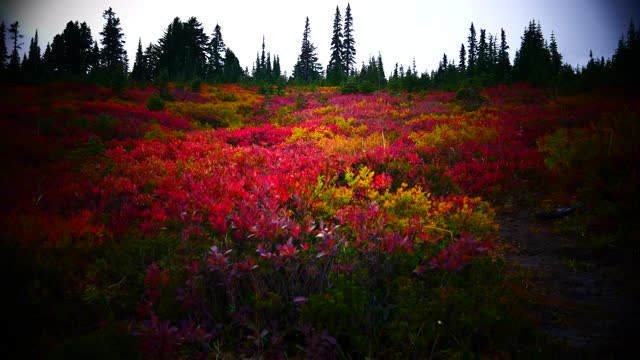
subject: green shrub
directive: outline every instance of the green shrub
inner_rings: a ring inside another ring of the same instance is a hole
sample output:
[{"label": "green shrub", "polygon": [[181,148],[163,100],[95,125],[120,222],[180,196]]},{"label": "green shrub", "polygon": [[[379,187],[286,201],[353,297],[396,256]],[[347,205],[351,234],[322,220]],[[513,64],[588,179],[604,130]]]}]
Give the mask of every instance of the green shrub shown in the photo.
[{"label": "green shrub", "polygon": [[148,110],[153,111],[160,111],[164,110],[165,102],[159,94],[154,94],[150,96],[146,102],[146,106]]}]

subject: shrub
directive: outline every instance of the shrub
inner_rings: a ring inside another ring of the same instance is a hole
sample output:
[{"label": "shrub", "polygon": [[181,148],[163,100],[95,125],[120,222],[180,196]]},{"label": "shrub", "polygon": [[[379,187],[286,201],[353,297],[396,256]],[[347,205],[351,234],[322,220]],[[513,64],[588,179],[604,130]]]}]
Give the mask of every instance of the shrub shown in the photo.
[{"label": "shrub", "polygon": [[160,95],[156,94],[154,94],[150,96],[146,102],[146,106],[148,110],[153,111],[161,111],[163,110],[165,106],[165,102]]}]

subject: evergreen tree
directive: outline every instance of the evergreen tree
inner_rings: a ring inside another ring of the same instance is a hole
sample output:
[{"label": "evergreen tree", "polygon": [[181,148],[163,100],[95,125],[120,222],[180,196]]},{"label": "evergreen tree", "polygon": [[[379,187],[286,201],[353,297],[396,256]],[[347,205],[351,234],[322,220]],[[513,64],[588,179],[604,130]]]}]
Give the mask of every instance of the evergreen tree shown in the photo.
[{"label": "evergreen tree", "polygon": [[344,51],[343,47],[342,20],[339,7],[336,7],[336,12],[334,17],[333,32],[331,43],[331,55],[327,69],[327,79],[330,85],[337,85],[343,80],[344,66],[342,56]]},{"label": "evergreen tree", "polygon": [[19,22],[17,21],[10,25],[9,32],[11,41],[13,44],[13,48],[12,52],[10,56],[8,69],[13,72],[16,72],[20,70],[20,62],[19,51],[22,47],[22,43],[18,41],[24,36],[19,33]]},{"label": "evergreen tree", "polygon": [[185,66],[181,76],[183,80],[205,79],[207,71],[207,58],[209,51],[209,46],[210,42],[209,38],[204,31],[203,26],[195,17],[191,17],[183,25],[183,32],[182,36],[184,51],[183,57]]},{"label": "evergreen tree", "polygon": [[154,78],[163,73],[167,80],[176,80],[189,81],[197,79],[204,79],[207,73],[207,55],[210,50],[210,42],[208,37],[204,31],[201,23],[194,17],[189,18],[186,22],[182,22],[178,16],[167,27],[164,32],[162,37],[158,40],[158,44],[154,48],[150,58],[150,66],[153,70]]},{"label": "evergreen tree", "polygon": [[27,72],[34,76],[38,76],[40,74],[42,67],[41,50],[38,44],[38,31],[36,30],[34,37],[30,41],[30,43],[27,60],[24,62],[23,71]]},{"label": "evergreen tree", "polygon": [[469,31],[470,31],[468,39],[468,51],[467,55],[468,61],[467,70],[467,74],[471,76],[475,75],[478,49],[477,48],[478,46],[476,36],[476,31],[473,23],[472,22]]},{"label": "evergreen tree", "polygon": [[279,56],[276,55],[274,58],[273,63],[273,73],[272,77],[277,83],[281,77],[282,76],[280,62]]},{"label": "evergreen tree", "polygon": [[353,21],[350,4],[348,4],[346,9],[344,27],[344,38],[343,45],[342,62],[347,75],[350,75],[352,71],[355,71],[355,55],[356,57],[355,40],[353,34]]},{"label": "evergreen tree", "polygon": [[486,38],[486,30],[481,28],[480,33],[480,37],[478,46],[477,59],[477,63],[475,71],[477,75],[484,75],[488,73],[489,67],[489,47]]},{"label": "evergreen tree", "polygon": [[100,34],[102,37],[101,42],[102,46],[101,53],[101,60],[104,67],[111,73],[126,74],[127,70],[127,65],[125,61],[125,57],[126,53],[124,47],[125,42],[124,38],[124,34],[120,25],[120,20],[115,14],[111,7],[103,12],[103,17],[106,21]]},{"label": "evergreen tree", "polygon": [[506,36],[504,29],[501,29],[501,36],[500,47],[498,51],[497,60],[497,76],[500,81],[507,81],[510,71],[511,65],[508,52],[509,46],[507,45]]},{"label": "evergreen tree", "polygon": [[551,58],[549,50],[546,46],[541,27],[539,23],[531,21],[522,38],[520,49],[516,53],[513,72],[514,80],[525,81],[538,85],[550,79],[551,71]]},{"label": "evergreen tree", "polygon": [[377,60],[378,80],[378,89],[380,89],[385,88],[387,84],[387,80],[385,74],[382,58],[380,53],[379,51]]},{"label": "evergreen tree", "polygon": [[239,61],[233,52],[227,47],[224,58],[223,77],[224,81],[228,83],[235,83],[239,82],[242,78],[244,73],[240,65]]},{"label": "evergreen tree", "polygon": [[6,61],[8,57],[8,54],[6,44],[6,27],[4,22],[3,21],[0,25],[0,72],[4,71],[6,67]]},{"label": "evergreen tree", "polygon": [[318,62],[318,58],[316,52],[316,48],[309,39],[310,35],[310,31],[309,18],[307,17],[305,22],[305,26],[301,48],[301,52],[299,56],[293,72],[293,79],[304,82],[317,81],[321,76],[321,66]]},{"label": "evergreen tree", "polygon": [[553,32],[551,34],[551,40],[549,46],[550,55],[551,59],[551,75],[555,76],[559,75],[562,67],[562,55],[558,52],[558,48],[555,36]]},{"label": "evergreen tree", "polygon": [[461,46],[459,54],[459,70],[463,73],[465,72],[466,68],[466,50],[464,44],[461,44]]},{"label": "evergreen tree", "polygon": [[136,53],[133,66],[131,73],[131,78],[136,81],[144,81],[146,76],[147,69],[146,68],[146,62],[143,51],[142,47],[141,38],[139,38],[139,42]]},{"label": "evergreen tree", "polygon": [[210,71],[209,78],[213,80],[218,80],[222,76],[224,65],[224,54],[226,50],[226,47],[221,34],[221,27],[217,23],[211,38],[210,47],[209,61],[210,67]]}]

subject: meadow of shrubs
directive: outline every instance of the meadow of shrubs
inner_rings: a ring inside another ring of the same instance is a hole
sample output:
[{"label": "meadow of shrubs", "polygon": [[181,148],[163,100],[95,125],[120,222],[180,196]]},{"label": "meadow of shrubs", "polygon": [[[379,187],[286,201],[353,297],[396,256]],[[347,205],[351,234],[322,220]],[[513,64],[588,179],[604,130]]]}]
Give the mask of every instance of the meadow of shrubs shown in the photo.
[{"label": "meadow of shrubs", "polygon": [[543,90],[521,85],[416,94],[343,94],[335,88],[289,88],[284,94],[269,96],[236,85],[123,89],[120,93],[92,85],[53,83],[41,86],[15,86],[1,96],[2,130],[2,255],[9,292],[6,310],[14,336],[9,339],[25,353],[57,357],[152,358],[411,358],[506,357],[543,351],[545,341],[529,318],[524,273],[504,260],[505,245],[499,236],[495,210],[506,204],[534,204],[543,196],[553,204],[580,203],[583,225],[631,248],[638,225],[629,220],[620,232],[608,232],[637,212],[638,165],[630,161],[639,150],[638,100],[608,92],[550,98]]}]

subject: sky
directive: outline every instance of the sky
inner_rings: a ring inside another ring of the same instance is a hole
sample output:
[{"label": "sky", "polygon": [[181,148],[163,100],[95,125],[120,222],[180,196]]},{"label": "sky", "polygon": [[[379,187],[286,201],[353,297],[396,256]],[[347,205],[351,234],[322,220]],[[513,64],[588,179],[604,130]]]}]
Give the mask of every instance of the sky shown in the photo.
[{"label": "sky", "polygon": [[631,17],[638,27],[640,19],[640,2],[629,0],[541,0],[529,1],[507,0],[404,0],[384,1],[380,0],[318,1],[294,0],[245,1],[195,0],[164,1],[154,0],[0,0],[0,20],[8,24],[19,21],[24,52],[37,28],[42,51],[55,34],[61,33],[69,20],[85,22],[91,27],[93,38],[97,40],[104,24],[102,12],[111,6],[120,19],[126,42],[125,47],[133,63],[139,38],[145,47],[150,43],[156,43],[175,16],[185,21],[193,15],[202,23],[206,34],[211,35],[216,24],[221,26],[223,40],[239,59],[242,67],[251,69],[264,37],[267,51],[279,56],[282,69],[290,75],[300,50],[305,20],[309,16],[311,33],[310,40],[316,47],[320,62],[325,68],[329,60],[333,21],[337,5],[344,20],[347,3],[351,5],[358,67],[372,56],[382,55],[386,73],[390,74],[396,62],[408,67],[414,61],[419,72],[435,70],[444,53],[457,63],[461,43],[466,43],[472,21],[479,36],[480,28],[499,37],[501,27],[505,30],[512,60],[519,45],[525,28],[532,19],[540,22],[546,39],[554,32],[563,60],[572,66],[585,66],[591,49],[595,57],[609,58],[613,53],[621,36],[626,33]]}]

